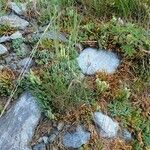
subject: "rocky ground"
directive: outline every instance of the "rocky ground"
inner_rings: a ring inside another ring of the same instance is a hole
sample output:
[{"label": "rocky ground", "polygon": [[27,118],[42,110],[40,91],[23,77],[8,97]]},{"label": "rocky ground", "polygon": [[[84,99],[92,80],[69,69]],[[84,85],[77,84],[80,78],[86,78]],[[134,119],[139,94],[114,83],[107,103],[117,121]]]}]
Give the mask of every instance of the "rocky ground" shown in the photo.
[{"label": "rocky ground", "polygon": [[[27,3],[21,3],[18,5],[14,2],[9,2],[7,6],[7,10],[0,18],[0,89],[0,110],[2,114],[0,121],[0,150],[49,150],[68,149],[119,150],[144,149],[148,150],[150,147],[149,141],[150,141],[149,123],[148,125],[150,111],[149,92],[149,86],[147,82],[143,82],[135,72],[136,68],[132,67],[134,60],[137,64],[137,58],[146,60],[149,55],[149,51],[138,53],[135,58],[126,57],[119,47],[108,43],[107,49],[97,48],[98,42],[93,40],[80,41],[81,37],[74,39],[70,39],[75,35],[75,31],[68,37],[68,29],[60,30],[51,27],[51,22],[39,24],[37,20],[39,13],[30,9]],[[57,87],[55,88],[57,81],[64,75],[63,83],[67,83],[67,89],[58,82]],[[67,72],[68,67],[64,67],[63,71],[56,70],[61,68],[65,64],[69,64],[69,73]],[[90,96],[92,93],[92,99],[86,92],[87,86],[90,87]],[[142,120],[148,124],[143,128],[141,116],[147,118]],[[43,72],[52,66],[53,67],[49,74]],[[55,74],[51,81],[47,76],[45,81],[45,75],[51,76]],[[63,91],[60,95],[58,87],[62,87]],[[79,100],[72,104],[70,100],[76,99]],[[113,98],[119,99],[117,104],[113,100]],[[47,92],[46,97],[41,91]],[[44,97],[46,101],[39,101]],[[125,24],[122,19],[119,23]],[[136,147],[132,146],[137,142],[138,143]],[[69,99],[67,104],[64,99]],[[75,68],[71,61],[75,62]],[[49,102],[47,97],[53,100]],[[127,119],[121,116],[128,116]],[[64,50],[68,48],[69,52]],[[58,53],[53,51],[54,48]],[[137,84],[136,89],[133,87]],[[81,92],[80,95],[75,94]],[[80,99],[84,99],[83,103]],[[132,103],[128,102],[128,98]],[[141,99],[140,103],[137,99]],[[49,87],[49,82],[52,83]],[[82,85],[84,90],[82,91]],[[70,93],[66,93],[70,90]]]}]

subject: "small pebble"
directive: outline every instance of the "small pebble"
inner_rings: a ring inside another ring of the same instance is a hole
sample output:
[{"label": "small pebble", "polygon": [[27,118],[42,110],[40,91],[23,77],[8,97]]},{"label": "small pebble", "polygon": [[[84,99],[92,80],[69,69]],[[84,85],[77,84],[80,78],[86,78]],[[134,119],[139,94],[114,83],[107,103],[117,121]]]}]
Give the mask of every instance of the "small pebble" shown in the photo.
[{"label": "small pebble", "polygon": [[0,55],[6,54],[8,51],[7,49],[4,45],[0,44]]}]

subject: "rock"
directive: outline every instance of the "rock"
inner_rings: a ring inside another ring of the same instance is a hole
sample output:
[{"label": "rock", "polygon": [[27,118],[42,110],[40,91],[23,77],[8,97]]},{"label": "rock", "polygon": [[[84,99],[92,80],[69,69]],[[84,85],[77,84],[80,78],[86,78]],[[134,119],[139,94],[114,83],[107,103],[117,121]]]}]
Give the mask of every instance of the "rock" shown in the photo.
[{"label": "rock", "polygon": [[5,36],[0,37],[0,43],[6,42],[11,40],[10,37],[11,36],[7,36],[3,35]]},{"label": "rock", "polygon": [[19,38],[23,38],[21,33],[18,31],[14,33],[10,36],[5,36],[5,35],[1,37],[0,38],[0,43],[11,41],[11,40]]},{"label": "rock", "polygon": [[57,129],[55,129],[55,128],[51,130],[49,134],[48,141],[50,144],[54,142],[59,133]]},{"label": "rock", "polygon": [[102,137],[112,138],[117,137],[119,129],[119,124],[111,119],[109,116],[105,115],[100,112],[96,112],[94,113],[94,117],[93,119],[98,128],[99,128],[100,134]]},{"label": "rock", "polygon": [[1,16],[0,19],[0,25],[3,25],[8,24],[12,27],[21,29],[25,29],[29,24],[29,22],[25,20],[14,14],[10,14],[10,15]]},{"label": "rock", "polygon": [[43,136],[42,138],[44,143],[47,144],[48,142],[48,137],[47,136]]},{"label": "rock", "polygon": [[47,27],[48,26],[43,26],[45,27],[40,27],[39,32],[38,30],[36,34],[35,32],[32,36],[32,38],[36,38],[34,37],[40,38],[41,36],[42,39],[57,40],[61,41],[62,42],[67,42],[68,41],[64,34],[61,32],[56,31],[52,30],[49,30],[44,33],[44,32]]},{"label": "rock", "polygon": [[48,143],[50,143],[50,144],[54,142],[57,136],[56,134],[51,134],[48,139]]},{"label": "rock", "polygon": [[91,75],[96,73],[97,72],[105,71],[107,73],[114,73],[116,70],[118,66],[120,61],[119,60],[116,54],[115,53],[103,50],[98,50],[91,48],[87,48],[81,52],[77,59],[79,66],[84,74]]},{"label": "rock", "polygon": [[13,63],[10,63],[10,68],[14,70],[17,70],[17,64]]},{"label": "rock", "polygon": [[65,133],[64,137],[63,138],[63,143],[66,148],[79,148],[84,144],[88,142],[89,139],[90,141],[90,133],[86,131],[83,130],[82,126],[78,126],[75,132],[73,133],[68,133],[70,132]]},{"label": "rock", "polygon": [[38,140],[39,143],[44,142],[46,144],[48,144],[48,137],[46,136],[42,136],[44,137],[40,137]]},{"label": "rock", "polygon": [[25,58],[19,61],[18,66],[19,67],[21,68],[26,66],[28,63],[30,68],[31,67],[33,63],[32,58],[31,60],[28,56],[27,58]]},{"label": "rock", "polygon": [[28,56],[26,55],[30,53],[30,48],[27,44],[23,43],[20,45],[21,49],[22,56]]},{"label": "rock", "polygon": [[132,140],[132,136],[130,132],[126,129],[123,129],[122,132],[121,138],[122,138],[126,141],[131,141]]},{"label": "rock", "polygon": [[34,133],[35,128],[37,125],[40,118],[41,114],[40,110],[37,104],[35,99],[30,93],[26,92],[22,94],[22,95],[16,104],[11,107],[5,115],[0,118],[0,150],[30,150],[32,149],[28,146],[32,139],[32,137]]},{"label": "rock", "polygon": [[117,19],[117,23],[122,26],[126,24],[125,23],[120,17]]},{"label": "rock", "polygon": [[13,57],[9,56],[5,58],[6,63],[9,64],[11,62],[12,58]]},{"label": "rock", "polygon": [[11,35],[10,38],[10,39],[15,40],[13,39],[23,38],[21,33],[18,31],[17,31]]},{"label": "rock", "polygon": [[0,59],[0,64],[5,64],[5,60],[4,59]]},{"label": "rock", "polygon": [[62,42],[67,42],[67,40],[65,36],[61,33],[57,33],[56,31],[50,31],[46,32],[43,36],[43,39],[47,38],[46,39],[58,40]]},{"label": "rock", "polygon": [[58,131],[61,131],[62,130],[64,126],[64,122],[59,122],[57,128]]},{"label": "rock", "polygon": [[23,15],[26,11],[26,7],[27,3],[21,3],[9,2],[8,7],[9,5],[9,8],[13,10],[16,14],[21,15]]},{"label": "rock", "polygon": [[3,70],[4,66],[2,65],[0,65],[0,71]]},{"label": "rock", "polygon": [[0,44],[0,55],[6,54],[8,51],[7,49],[4,45]]},{"label": "rock", "polygon": [[39,143],[35,145],[34,145],[32,149],[33,150],[46,150],[46,147],[44,143]]}]

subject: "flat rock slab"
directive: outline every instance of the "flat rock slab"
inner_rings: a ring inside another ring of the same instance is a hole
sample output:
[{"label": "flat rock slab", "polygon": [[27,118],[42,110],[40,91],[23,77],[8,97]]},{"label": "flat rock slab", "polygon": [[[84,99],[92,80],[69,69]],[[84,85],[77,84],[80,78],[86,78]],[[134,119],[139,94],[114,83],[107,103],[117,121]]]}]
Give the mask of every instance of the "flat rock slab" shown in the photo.
[{"label": "flat rock slab", "polygon": [[11,15],[7,15],[0,17],[0,25],[4,25],[8,24],[12,27],[21,29],[25,29],[29,24],[29,22],[25,20],[14,14],[9,14]]},{"label": "flat rock slab", "polygon": [[103,71],[109,74],[114,73],[119,65],[120,61],[115,53],[103,50],[99,50],[91,48],[86,48],[86,49],[82,51],[77,59],[79,66],[84,74],[91,75],[96,73],[97,72],[101,72]]},{"label": "flat rock slab", "polygon": [[99,112],[95,112],[93,117],[94,117],[93,119],[98,128],[99,128],[100,134],[102,137],[111,138],[117,137],[118,135],[119,128],[119,124],[111,119],[109,116],[102,114],[104,113]]},{"label": "flat rock slab", "polygon": [[17,103],[11,107],[11,109],[1,118],[0,119],[0,150],[30,150],[32,149],[28,146],[31,141],[32,137],[34,133],[34,130],[37,125],[41,115],[40,109],[39,108],[34,97],[29,93],[25,92],[27,93],[22,94],[22,95]]},{"label": "flat rock slab", "polygon": [[83,130],[82,126],[78,126],[76,130],[76,132],[72,133],[67,132],[67,134],[66,132],[63,138],[63,143],[66,148],[80,148],[82,145],[87,143],[90,139],[90,133],[86,131]]}]

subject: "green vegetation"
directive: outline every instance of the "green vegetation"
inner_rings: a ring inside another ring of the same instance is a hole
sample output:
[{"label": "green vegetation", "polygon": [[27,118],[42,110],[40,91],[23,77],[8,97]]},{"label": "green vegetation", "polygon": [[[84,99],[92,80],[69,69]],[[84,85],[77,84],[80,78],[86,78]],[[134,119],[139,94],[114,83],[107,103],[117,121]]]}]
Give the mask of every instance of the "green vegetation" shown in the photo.
[{"label": "green vegetation", "polygon": [[24,40],[20,38],[16,39],[15,38],[12,42],[12,47],[14,51],[18,57],[25,57],[27,55],[27,51],[25,51],[22,49],[22,45],[20,44],[23,44]]},{"label": "green vegetation", "polygon": [[[144,110],[141,103],[145,102],[147,99],[142,98],[149,92],[144,89],[149,89],[150,77],[150,64],[149,66],[150,42],[149,25],[150,9],[148,0],[83,0],[79,1],[71,0],[63,0],[59,1],[55,0],[37,0],[36,10],[33,11],[32,2],[29,3],[28,8],[27,17],[32,23],[36,20],[38,25],[41,26],[49,25],[48,31],[56,31],[65,33],[68,40],[64,43],[57,40],[50,40],[35,36],[28,42],[32,48],[37,45],[35,56],[34,54],[35,65],[25,77],[21,83],[20,88],[28,90],[35,95],[45,115],[51,119],[55,119],[61,115],[66,115],[67,112],[79,110],[77,108],[83,105],[89,106],[89,104],[92,106],[104,109],[100,105],[101,99],[104,99],[106,103],[106,112],[110,113],[111,116],[118,119],[123,127],[130,128],[135,138],[131,147],[136,150],[150,149],[150,117],[143,115],[148,110]],[[78,55],[78,51],[75,47],[78,43],[82,43],[84,48],[91,46],[107,49],[114,49],[121,57],[121,66],[114,75],[109,75],[110,79],[109,81],[103,79],[96,76],[82,78],[82,75],[75,59]],[[9,78],[10,76],[0,72],[0,96],[9,96],[13,85],[13,78]],[[25,41],[22,39],[12,40],[11,47],[20,59],[27,55],[21,50],[21,44]],[[9,25],[0,26],[0,36],[10,34],[16,30],[9,27]],[[2,15],[8,9],[4,0],[0,0],[0,7]],[[97,149],[102,149],[102,143],[97,143]],[[126,85],[125,88],[121,86]],[[80,115],[80,111],[77,115]]]},{"label": "green vegetation", "polygon": [[132,107],[131,103],[128,101],[120,101],[114,100],[113,102],[109,104],[109,106],[110,112],[113,117],[117,117],[121,118],[122,122],[123,125],[127,127],[128,126],[130,126],[137,130],[140,128],[142,121],[142,117],[140,116],[141,112],[141,110],[139,110],[134,107]]},{"label": "green vegetation", "polygon": [[81,82],[80,77],[80,73],[78,69],[75,61],[66,61],[55,64],[54,64],[45,71],[41,72],[36,75],[31,71],[28,76],[26,80],[25,78],[25,83],[26,87],[32,91],[34,95],[38,98],[40,105],[43,109],[45,113],[49,118],[53,118],[55,112],[56,113],[64,113],[65,111],[74,107],[80,106],[81,104],[86,103],[88,104],[89,101],[91,101],[92,92],[90,89],[85,83]]},{"label": "green vegetation", "polygon": [[100,29],[99,30],[98,34],[99,38],[99,42],[101,46],[106,48],[108,43],[108,41],[113,45],[119,46],[125,55],[132,56],[136,53],[136,54],[145,51],[143,52],[149,51],[150,44],[149,35],[146,34],[146,30],[131,23],[126,23],[121,20],[118,19],[118,20],[114,17],[110,22],[102,24]]},{"label": "green vegetation", "polygon": [[143,21],[141,22],[148,24],[147,19],[149,19],[149,14],[150,10],[148,6],[149,6],[149,0],[113,0],[82,0],[82,3],[86,10],[87,10],[87,14],[90,12],[91,15],[95,14],[95,16],[97,16],[103,19],[103,20],[109,18],[110,18],[114,15],[118,17],[122,17],[127,20],[131,20],[135,22]]},{"label": "green vegetation", "polygon": [[142,149],[143,145],[148,149],[150,146],[149,138],[150,138],[150,118],[143,118],[142,114],[140,113],[142,112],[140,108],[136,108],[135,106],[132,106],[132,104],[129,98],[130,96],[130,91],[126,88],[124,89],[119,91],[118,96],[117,94],[116,99],[111,102],[108,106],[108,108],[110,112],[113,117],[118,117],[121,119],[121,123],[123,127],[131,127],[134,129],[134,133],[137,137],[137,133],[141,132],[141,136],[143,144],[144,145],[139,144],[138,141],[135,140],[134,143],[134,147],[136,150],[140,149],[138,150]]},{"label": "green vegetation", "polygon": [[98,93],[102,93],[108,89],[109,87],[109,83],[108,85],[105,81],[101,81],[98,77],[95,82],[96,82],[97,91]]}]

